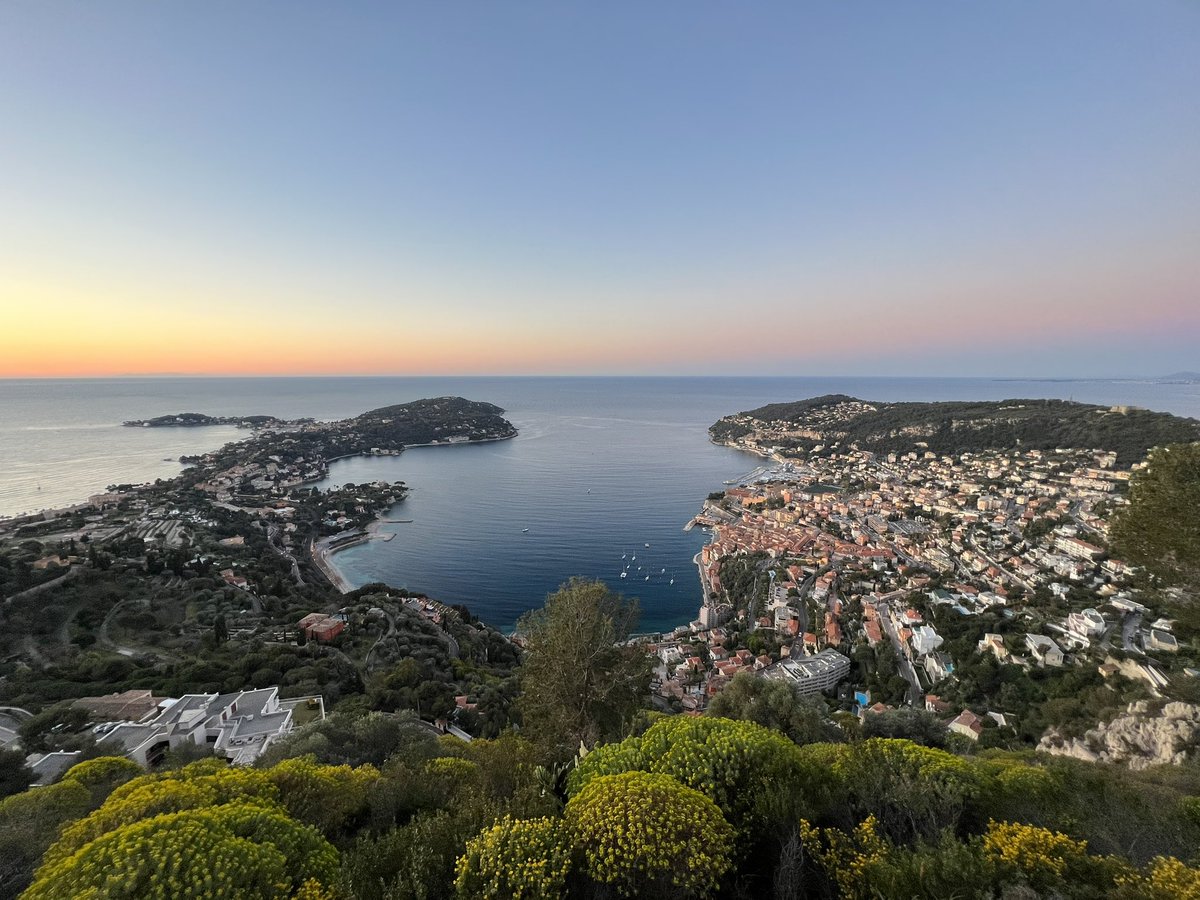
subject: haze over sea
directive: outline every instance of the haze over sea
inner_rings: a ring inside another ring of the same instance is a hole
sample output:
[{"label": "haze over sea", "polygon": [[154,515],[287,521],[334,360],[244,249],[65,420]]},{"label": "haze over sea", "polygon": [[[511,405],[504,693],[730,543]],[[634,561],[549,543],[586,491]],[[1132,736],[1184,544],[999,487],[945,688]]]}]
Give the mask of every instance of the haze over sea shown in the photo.
[{"label": "haze over sea", "polygon": [[[644,630],[666,629],[696,617],[701,592],[692,558],[706,538],[701,531],[681,531],[707,494],[759,464],[759,458],[708,443],[706,428],[720,416],[768,403],[843,392],[868,400],[922,400],[1061,398],[1103,404],[1128,404],[1200,418],[1200,385],[1098,380],[1066,381],[886,378],[479,378],[323,378],[143,378],[64,380],[0,380],[0,516],[76,503],[114,483],[167,479],[180,471],[179,455],[207,451],[246,435],[234,428],[148,429],[120,427],[122,421],[185,411],[222,415],[268,414],[283,417],[345,418],[373,408],[432,396],[455,395],[500,404],[521,433],[515,440],[483,445],[412,449],[399,457],[342,459],[331,466],[329,485],[385,479],[406,481],[412,493],[390,516],[413,521],[382,526],[396,537],[360,545],[334,556],[338,567],[355,586],[378,581],[425,592],[445,602],[465,602],[481,619],[505,629],[572,574],[601,578],[622,592],[642,599]],[[618,575],[635,554],[627,579]]]}]

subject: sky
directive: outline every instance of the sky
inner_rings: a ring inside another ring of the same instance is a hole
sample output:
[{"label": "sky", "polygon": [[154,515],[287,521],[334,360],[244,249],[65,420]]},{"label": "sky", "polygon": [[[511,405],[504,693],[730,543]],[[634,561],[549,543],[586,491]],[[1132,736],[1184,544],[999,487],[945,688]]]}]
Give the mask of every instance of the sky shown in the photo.
[{"label": "sky", "polygon": [[1137,376],[1200,369],[1200,3],[1189,0],[1006,0],[1002,3],[906,2],[411,3],[209,2],[192,4],[9,0],[0,4],[0,377],[172,374],[681,374]]}]

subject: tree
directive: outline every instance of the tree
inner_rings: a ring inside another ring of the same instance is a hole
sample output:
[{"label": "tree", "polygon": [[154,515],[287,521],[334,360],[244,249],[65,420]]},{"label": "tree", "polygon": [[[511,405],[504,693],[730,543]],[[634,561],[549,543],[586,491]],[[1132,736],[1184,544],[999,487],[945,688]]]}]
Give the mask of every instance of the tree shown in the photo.
[{"label": "tree", "polygon": [[527,735],[551,754],[565,759],[581,745],[592,746],[602,739],[620,737],[648,691],[649,667],[640,649],[622,645],[632,635],[639,613],[637,604],[611,592],[603,582],[573,579],[547,598],[544,608],[522,615],[517,630],[526,642],[527,652],[519,673],[522,694],[517,703]]},{"label": "tree", "polygon": [[0,747],[0,798],[6,797],[26,789],[33,780],[33,773],[25,763],[25,755],[19,751]]},{"label": "tree", "polygon": [[1195,513],[1200,507],[1200,443],[1171,445],[1153,450],[1146,468],[1134,474],[1131,480],[1128,506],[1119,513],[1112,524],[1111,535],[1113,545],[1126,560],[1171,580],[1200,586],[1200,517]]},{"label": "tree", "polygon": [[903,738],[926,746],[945,749],[947,741],[947,729],[934,714],[925,710],[909,709],[905,708],[868,715],[863,722],[861,735],[866,738]]},{"label": "tree", "polygon": [[753,722],[784,734],[798,744],[804,744],[838,739],[838,729],[827,722],[822,701],[802,700],[786,682],[759,678],[742,671],[714,698],[707,711],[708,715]]},{"label": "tree", "polygon": [[436,739],[420,725],[414,714],[408,710],[393,714],[374,712],[365,714],[339,711],[326,718],[301,727],[286,737],[274,743],[260,759],[258,766],[269,766],[282,760],[310,755],[321,763],[357,766],[368,763],[378,767],[399,753],[407,759],[422,761],[436,753]]}]

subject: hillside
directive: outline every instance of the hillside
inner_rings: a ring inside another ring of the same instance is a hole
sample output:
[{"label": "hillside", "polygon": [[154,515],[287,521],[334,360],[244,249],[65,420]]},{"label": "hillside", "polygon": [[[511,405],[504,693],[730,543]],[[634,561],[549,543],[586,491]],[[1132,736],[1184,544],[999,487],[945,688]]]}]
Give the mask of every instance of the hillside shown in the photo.
[{"label": "hillside", "polygon": [[885,453],[924,450],[945,454],[998,449],[1051,450],[1057,448],[1105,450],[1115,453],[1117,465],[1126,467],[1141,460],[1152,446],[1200,440],[1200,421],[1131,407],[1107,407],[1061,400],[1014,399],[999,401],[974,401],[882,403],[834,394],[788,403],[776,403],[723,418],[709,428],[712,439],[719,442],[749,441],[783,450],[807,452],[818,446],[838,445]]},{"label": "hillside", "polygon": [[366,412],[341,424],[349,427],[357,435],[361,450],[373,446],[395,446],[453,440],[478,440],[515,435],[515,429],[501,414],[505,411],[492,403],[467,400],[460,397],[440,397],[384,407]]}]

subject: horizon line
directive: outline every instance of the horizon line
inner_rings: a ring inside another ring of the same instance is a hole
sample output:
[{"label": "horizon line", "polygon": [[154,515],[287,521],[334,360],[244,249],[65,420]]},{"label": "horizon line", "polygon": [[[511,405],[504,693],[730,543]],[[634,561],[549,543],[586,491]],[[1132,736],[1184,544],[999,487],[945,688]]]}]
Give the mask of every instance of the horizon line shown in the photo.
[{"label": "horizon line", "polygon": [[1163,374],[1141,374],[1022,375],[997,373],[981,375],[893,374],[855,374],[759,373],[751,372],[714,374],[708,373],[445,373],[400,374],[392,373],[365,374],[361,373],[180,373],[176,372],[48,375],[0,375],[0,381],[54,381],[150,379],[302,379],[318,378],[337,379],[574,379],[780,379],[806,379],[828,381],[852,379],[974,380],[1030,382],[1077,381],[1155,381],[1179,377],[1200,378],[1200,373],[1189,371],[1177,371]]}]

